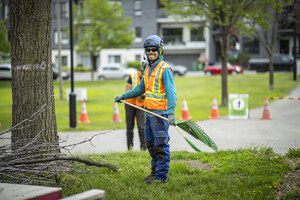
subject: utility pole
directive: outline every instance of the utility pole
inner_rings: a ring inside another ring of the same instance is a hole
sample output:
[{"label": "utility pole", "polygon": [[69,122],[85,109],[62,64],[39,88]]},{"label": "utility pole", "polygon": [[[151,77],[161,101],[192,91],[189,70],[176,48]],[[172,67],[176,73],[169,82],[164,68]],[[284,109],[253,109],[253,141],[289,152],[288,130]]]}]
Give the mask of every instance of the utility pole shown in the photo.
[{"label": "utility pole", "polygon": [[296,81],[297,79],[297,63],[296,48],[296,29],[297,25],[296,10],[296,0],[294,0],[294,7],[293,11],[294,19],[294,25],[293,40],[293,48],[294,64],[294,68],[293,72],[294,72],[293,76],[293,80]]},{"label": "utility pole", "polygon": [[69,0],[69,8],[70,14],[69,18],[70,22],[70,44],[71,70],[71,92],[69,95],[69,99],[70,99],[69,103],[69,107],[70,111],[69,110],[70,122],[70,127],[73,128],[77,128],[76,125],[76,94],[74,91],[74,76],[73,57],[73,0]]}]

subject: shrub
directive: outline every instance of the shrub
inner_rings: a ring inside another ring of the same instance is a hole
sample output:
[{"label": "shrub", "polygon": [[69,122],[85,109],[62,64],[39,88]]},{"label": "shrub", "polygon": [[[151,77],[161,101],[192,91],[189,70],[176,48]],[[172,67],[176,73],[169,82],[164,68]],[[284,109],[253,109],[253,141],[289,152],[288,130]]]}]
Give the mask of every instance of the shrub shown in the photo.
[{"label": "shrub", "polygon": [[75,69],[75,72],[86,72],[90,71],[90,68],[87,66],[79,66],[75,67],[74,71]]},{"label": "shrub", "polygon": [[137,61],[129,61],[131,62],[127,62],[127,64],[126,64],[128,68],[134,68],[138,70],[140,70],[141,66],[141,62]]},{"label": "shrub", "polygon": [[63,66],[62,69],[64,71],[68,71],[69,72],[70,71],[70,67],[66,66]]},{"label": "shrub", "polygon": [[289,148],[289,150],[286,154],[286,156],[296,158],[300,158],[300,149],[299,148],[295,149],[293,148]]},{"label": "shrub", "polygon": [[251,55],[247,53],[239,52],[238,56],[237,58],[233,57],[229,57],[229,59],[228,59],[231,64],[234,65],[240,65],[244,68],[247,68],[249,59],[251,58]]}]

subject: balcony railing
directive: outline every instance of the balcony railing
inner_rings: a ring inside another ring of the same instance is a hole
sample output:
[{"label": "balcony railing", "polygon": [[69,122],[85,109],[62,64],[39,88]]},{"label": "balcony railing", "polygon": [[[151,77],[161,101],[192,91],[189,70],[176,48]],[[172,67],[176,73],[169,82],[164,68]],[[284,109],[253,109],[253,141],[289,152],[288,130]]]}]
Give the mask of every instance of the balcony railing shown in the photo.
[{"label": "balcony railing", "polygon": [[174,44],[179,45],[184,45],[184,43],[182,39],[182,35],[171,35],[167,36],[163,36],[164,43],[167,44],[171,44],[176,45]]}]

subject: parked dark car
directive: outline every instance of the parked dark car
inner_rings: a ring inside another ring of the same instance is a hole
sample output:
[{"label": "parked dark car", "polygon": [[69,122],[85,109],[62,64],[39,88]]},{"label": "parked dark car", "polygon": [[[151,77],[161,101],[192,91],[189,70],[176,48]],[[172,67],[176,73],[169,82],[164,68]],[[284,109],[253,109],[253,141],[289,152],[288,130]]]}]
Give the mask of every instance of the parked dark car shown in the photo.
[{"label": "parked dark car", "polygon": [[188,70],[186,66],[181,65],[177,65],[171,62],[167,61],[165,62],[169,64],[168,65],[173,69],[173,72],[174,76],[184,76],[187,72]]},{"label": "parked dark car", "polygon": [[[292,71],[294,66],[293,59],[293,57],[287,54],[275,54],[274,53],[273,58],[274,71]],[[258,59],[253,58],[255,59],[250,59],[248,63],[248,69],[251,70],[256,70],[256,72],[264,72],[269,71],[269,64],[270,62],[268,58],[264,59],[262,59],[256,58]]]},{"label": "parked dark car", "polygon": [[[58,79],[59,75],[59,70],[57,68],[53,67],[52,66],[53,76],[53,80],[54,80]],[[68,72],[64,71],[62,71],[62,76],[63,80],[68,80],[70,76]]]},{"label": "parked dark car", "polygon": [[[215,63],[210,65],[208,65],[204,67],[204,71],[205,75],[209,75],[220,74],[222,73],[222,64],[219,62]],[[227,70],[228,74],[231,74],[236,75],[234,74],[239,74],[243,73],[243,68],[239,65],[232,65],[229,63],[227,63]]]}]

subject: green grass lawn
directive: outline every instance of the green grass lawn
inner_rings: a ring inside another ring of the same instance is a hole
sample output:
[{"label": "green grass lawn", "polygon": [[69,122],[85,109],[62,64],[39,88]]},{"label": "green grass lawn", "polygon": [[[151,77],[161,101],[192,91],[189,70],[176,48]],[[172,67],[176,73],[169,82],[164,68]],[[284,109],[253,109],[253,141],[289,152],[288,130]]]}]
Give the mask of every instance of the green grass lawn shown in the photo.
[{"label": "green grass lawn", "polygon": [[[114,172],[106,168],[87,167],[81,164],[73,163],[88,174],[79,173],[63,174],[58,178],[60,182],[57,186],[62,187],[64,197],[92,189],[98,189],[105,190],[106,199],[146,199],[153,200],[186,199],[197,200],[218,199],[222,200],[241,199],[253,200],[262,199],[276,199],[276,193],[281,185],[286,183],[284,179],[284,174],[300,169],[299,161],[293,169],[287,164],[287,156],[275,155],[271,148],[255,148],[221,151],[212,153],[202,152],[171,152],[171,159],[168,183],[147,185],[142,178],[150,174],[150,157],[148,151],[131,151],[120,153],[115,153],[91,155],[79,155],[96,161],[113,164],[122,169],[118,172]],[[69,128],[69,102],[65,100],[59,100],[59,96],[55,97],[56,114],[58,131],[77,131],[100,130],[119,128],[125,128],[124,104],[119,104],[119,111],[123,122],[118,124],[111,123],[113,112],[113,103],[115,96],[124,93],[126,80],[107,80],[105,81],[85,82],[75,82],[75,88],[87,88],[88,94],[88,99],[86,103],[90,124],[77,124],[79,128],[75,130]],[[195,121],[208,119],[211,111],[212,101],[215,96],[218,100],[220,116],[227,115],[228,111],[227,106],[220,106],[221,98],[221,76],[216,76],[202,77],[175,77],[178,99],[177,109],[175,114],[178,121],[181,114],[182,97],[187,100],[189,111]],[[299,85],[299,81],[295,82],[291,73],[275,73],[275,89],[270,92],[268,82],[268,74],[246,74],[234,76],[228,76],[228,84],[229,94],[249,94],[250,109],[264,105],[264,96],[285,96],[293,89]],[[0,81],[0,113],[1,131],[8,129],[11,125],[11,83],[7,81]],[[281,199],[294,199],[298,197],[297,191],[290,191]],[[77,120],[79,122],[81,103],[77,102]],[[56,96],[59,92],[58,82],[54,82]],[[299,148],[289,153],[299,157]],[[64,84],[64,89],[71,87],[69,81]],[[191,166],[187,161],[195,163]],[[198,164],[203,167],[198,168]]]},{"label": "green grass lawn", "polygon": [[[118,104],[119,113],[123,122],[117,124],[111,123],[113,115],[113,102],[115,97],[120,94],[124,93],[126,80],[104,80],[106,81],[84,82],[74,82],[75,88],[87,88],[88,98],[86,105],[90,124],[77,124],[78,128],[75,130],[69,127],[69,103],[66,99],[66,95],[64,95],[65,100],[59,100],[58,96],[55,97],[55,105],[58,131],[81,131],[104,130],[119,128],[125,129],[125,113],[123,104]],[[221,102],[221,76],[202,76],[200,77],[175,77],[175,82],[178,99],[175,115],[177,122],[181,114],[182,97],[186,99],[190,114],[195,121],[208,119],[211,111],[212,101],[216,96],[219,106],[219,115],[223,116],[228,114],[228,106],[220,106]],[[275,90],[269,90],[269,77],[267,72],[260,74],[246,74],[234,76],[228,75],[228,94],[249,94],[249,105],[250,109],[261,106],[263,106],[265,96],[285,96],[300,83],[293,80],[293,73],[275,73]],[[11,125],[11,108],[12,104],[11,91],[11,83],[8,81],[0,81],[0,108],[1,112],[0,119],[1,126],[0,131],[8,129]],[[81,102],[78,101],[76,106],[77,112],[77,122],[80,118],[81,106]],[[58,82],[54,81],[55,95],[59,95],[59,89]],[[70,87],[70,81],[64,83],[64,90]]]},{"label": "green grass lawn", "polygon": [[[180,200],[184,199],[195,200],[204,200],[213,199],[228,200],[239,199],[256,200],[275,199],[276,192],[280,184],[284,182],[283,176],[287,171],[291,170],[286,162],[286,156],[275,155],[271,148],[253,148],[251,149],[240,149],[233,151],[221,151],[213,153],[209,153],[199,152],[195,153],[187,152],[172,152],[171,159],[168,183],[147,185],[144,181],[144,177],[150,174],[150,157],[147,151],[132,151],[121,153],[116,153],[93,155],[94,160],[114,164],[122,169],[118,172],[114,172],[108,169],[92,167],[87,170],[90,175],[71,174],[73,176],[63,175],[61,185],[64,189],[63,195],[68,196],[88,190],[93,189],[98,189],[105,190],[105,199],[123,200],[127,199],[134,200],[144,199],[153,200]],[[193,162],[193,165],[187,164],[187,161]],[[64,188],[68,183],[69,187]],[[295,195],[292,196],[296,199]]]}]

